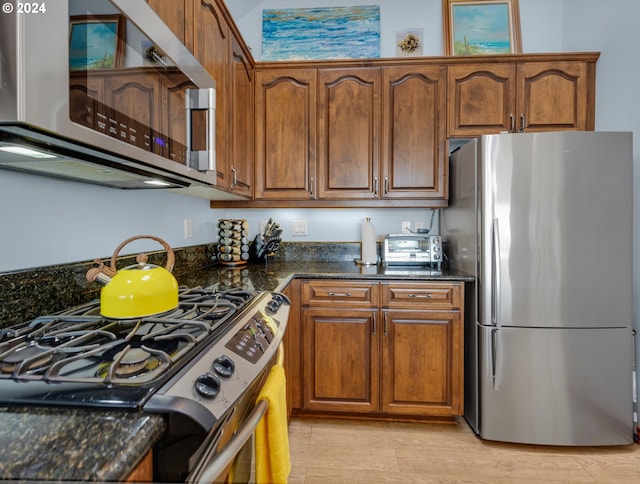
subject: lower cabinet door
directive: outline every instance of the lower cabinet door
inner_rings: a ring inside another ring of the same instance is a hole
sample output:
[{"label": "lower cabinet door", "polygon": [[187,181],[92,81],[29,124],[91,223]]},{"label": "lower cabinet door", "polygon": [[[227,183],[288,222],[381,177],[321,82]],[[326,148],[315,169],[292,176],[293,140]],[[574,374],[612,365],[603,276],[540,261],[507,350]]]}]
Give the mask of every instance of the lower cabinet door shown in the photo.
[{"label": "lower cabinet door", "polygon": [[382,382],[381,397],[383,413],[410,415],[423,415],[448,417],[461,414],[463,410],[463,377],[462,321],[459,312],[448,312],[401,310],[382,310]]},{"label": "lower cabinet door", "polygon": [[303,325],[304,357],[304,387],[303,392],[304,408],[310,410],[323,410],[335,412],[377,412],[379,408],[379,367],[377,310],[354,309],[306,308],[302,311]]}]

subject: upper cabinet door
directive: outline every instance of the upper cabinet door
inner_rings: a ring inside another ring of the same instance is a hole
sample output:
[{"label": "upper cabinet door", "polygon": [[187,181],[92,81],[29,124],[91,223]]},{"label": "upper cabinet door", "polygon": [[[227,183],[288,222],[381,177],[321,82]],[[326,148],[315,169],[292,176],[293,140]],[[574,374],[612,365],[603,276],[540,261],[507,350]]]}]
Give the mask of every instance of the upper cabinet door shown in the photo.
[{"label": "upper cabinet door", "polygon": [[381,199],[430,199],[435,206],[440,203],[445,204],[448,192],[447,157],[445,144],[446,134],[446,69],[441,66],[415,66],[408,66],[383,68],[383,114]]},{"label": "upper cabinet door", "polygon": [[380,109],[380,68],[351,68],[349,69],[319,69],[318,74],[318,174],[318,199],[373,199],[378,197]]},{"label": "upper cabinet door", "polygon": [[316,95],[316,68],[260,70],[256,74],[255,111],[256,122],[255,139],[255,198],[266,200],[307,200],[316,198],[315,185]]},{"label": "upper cabinet door", "polygon": [[448,67],[448,137],[461,137],[495,133],[514,130],[516,119],[515,99],[516,93],[516,65],[511,63],[457,64]]},{"label": "upper cabinet door", "polygon": [[536,60],[528,62],[456,64],[449,67],[448,74],[449,103],[448,110],[448,137],[463,137],[504,132],[575,130],[594,130],[595,62],[580,60]]},{"label": "upper cabinet door", "polygon": [[231,141],[231,191],[248,197],[252,196],[254,154],[254,71],[240,43],[236,38],[232,36],[232,55],[230,91],[231,113],[231,128],[232,132]]},{"label": "upper cabinet door", "polygon": [[588,117],[590,99],[588,87],[587,64],[583,62],[567,62],[540,62],[519,64],[517,78],[518,102],[518,129],[528,131],[587,130],[594,128]]},{"label": "upper cabinet door", "polygon": [[216,81],[216,156],[217,186],[228,189],[231,184],[231,178],[229,156],[229,133],[231,121],[229,112],[228,85],[230,78],[229,72],[231,45],[229,28],[221,10],[215,1],[200,0],[197,4],[198,9],[195,15],[195,26],[196,41],[194,47],[194,55]]}]

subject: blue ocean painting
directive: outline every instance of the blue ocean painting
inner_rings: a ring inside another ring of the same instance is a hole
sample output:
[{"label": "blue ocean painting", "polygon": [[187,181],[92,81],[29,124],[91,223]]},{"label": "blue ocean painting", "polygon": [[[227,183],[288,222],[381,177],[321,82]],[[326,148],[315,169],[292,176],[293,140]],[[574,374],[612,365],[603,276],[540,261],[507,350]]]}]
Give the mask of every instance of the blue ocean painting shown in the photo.
[{"label": "blue ocean painting", "polygon": [[380,56],[380,6],[354,6],[346,7],[267,9],[263,10],[262,61],[337,59],[344,58],[375,58]]},{"label": "blue ocean painting", "polygon": [[509,12],[509,7],[507,3],[487,3],[475,5],[453,5],[454,45],[454,55],[493,54],[507,54],[511,52],[511,38]]},{"label": "blue ocean painting", "polygon": [[76,70],[93,69],[114,67],[115,59],[115,52],[117,41],[117,22],[89,22],[87,23],[77,23],[72,25],[69,49],[70,54],[69,61],[71,70]]}]

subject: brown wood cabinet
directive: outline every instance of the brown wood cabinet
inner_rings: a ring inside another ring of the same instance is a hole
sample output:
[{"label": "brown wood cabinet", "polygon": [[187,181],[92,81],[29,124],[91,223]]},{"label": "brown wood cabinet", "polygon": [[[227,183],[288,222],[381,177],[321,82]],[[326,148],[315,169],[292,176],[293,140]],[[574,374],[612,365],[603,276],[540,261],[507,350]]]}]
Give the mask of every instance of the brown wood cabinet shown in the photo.
[{"label": "brown wood cabinet", "polygon": [[350,68],[346,69],[318,69],[318,112],[317,135],[318,144],[317,183],[316,198],[321,199],[374,199],[379,197],[379,174],[381,99],[381,73],[379,68]]},{"label": "brown wood cabinet", "polygon": [[300,409],[302,405],[302,393],[301,384],[302,380],[301,369],[301,351],[302,347],[301,338],[300,309],[300,279],[293,279],[282,292],[289,298],[291,304],[286,332],[283,338],[284,352],[284,367],[286,379],[286,384],[287,416],[290,417],[294,408]]},{"label": "brown wood cabinet", "polygon": [[381,284],[383,325],[381,406],[384,413],[450,417],[463,414],[463,357],[462,284],[440,283],[414,283],[395,282]]},{"label": "brown wood cabinet", "polygon": [[261,200],[302,200],[315,198],[315,180],[316,98],[317,86],[315,69],[295,69],[261,70],[256,72],[255,111],[255,198]]},{"label": "brown wood cabinet", "polygon": [[378,303],[379,291],[377,282],[359,282],[325,280],[321,281],[303,281],[301,285],[303,348],[303,407],[308,410],[379,413],[379,346],[377,332]]},{"label": "brown wood cabinet", "polygon": [[170,0],[146,0],[151,7],[184,45],[193,53],[193,14],[194,2],[189,0],[182,1]]},{"label": "brown wood cabinet", "polygon": [[419,199],[427,201],[430,206],[445,206],[448,195],[448,154],[446,150],[446,71],[443,66],[414,64],[405,66],[387,67],[383,68],[382,149],[381,197],[387,199]]},{"label": "brown wood cabinet", "polygon": [[430,417],[447,419],[463,413],[463,332],[462,325],[463,303],[461,282],[397,282],[318,280],[302,281],[300,291],[302,352],[300,356],[303,382],[300,403],[302,412],[352,413],[391,418],[395,416]]},{"label": "brown wood cabinet", "polygon": [[597,57],[589,59],[567,60],[543,60],[454,64],[448,67],[448,137],[462,137],[507,131],[511,132],[565,130],[594,130],[595,64]]},{"label": "brown wood cabinet", "polygon": [[230,161],[231,180],[230,191],[251,198],[253,194],[254,154],[254,70],[250,57],[243,44],[236,36],[232,34],[231,43],[231,65],[230,72],[231,132]]},{"label": "brown wood cabinet", "polygon": [[149,450],[143,458],[124,480],[123,482],[153,482],[154,478],[153,473],[153,451]]},{"label": "brown wood cabinet", "polygon": [[256,98],[256,167],[257,179],[256,200],[313,202],[315,206],[385,206],[445,206],[447,195],[447,157],[445,145],[446,120],[446,69],[442,66],[405,65],[396,67],[356,67],[334,68],[321,66],[316,69],[283,69],[276,67],[259,71]]},{"label": "brown wood cabinet", "polygon": [[230,153],[229,133],[231,126],[230,106],[228,94],[229,90],[231,39],[228,25],[221,8],[214,0],[203,0],[196,2],[194,9],[194,30],[195,34],[194,55],[216,81],[216,156],[217,186],[228,190],[231,186]]}]

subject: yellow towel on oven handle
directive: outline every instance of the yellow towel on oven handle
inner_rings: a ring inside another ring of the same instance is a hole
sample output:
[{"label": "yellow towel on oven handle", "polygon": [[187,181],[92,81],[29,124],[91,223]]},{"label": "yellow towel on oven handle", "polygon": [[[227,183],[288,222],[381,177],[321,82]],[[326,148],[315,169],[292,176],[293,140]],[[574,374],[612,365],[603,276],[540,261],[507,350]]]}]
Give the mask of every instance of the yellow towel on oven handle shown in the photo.
[{"label": "yellow towel on oven handle", "polygon": [[255,460],[256,484],[277,483],[286,483],[291,468],[289,446],[287,422],[286,395],[286,381],[284,369],[281,364],[276,364],[272,368],[258,397],[258,401],[265,399],[268,403],[268,408],[265,414],[258,424],[255,431]]}]

